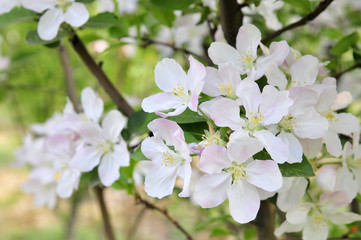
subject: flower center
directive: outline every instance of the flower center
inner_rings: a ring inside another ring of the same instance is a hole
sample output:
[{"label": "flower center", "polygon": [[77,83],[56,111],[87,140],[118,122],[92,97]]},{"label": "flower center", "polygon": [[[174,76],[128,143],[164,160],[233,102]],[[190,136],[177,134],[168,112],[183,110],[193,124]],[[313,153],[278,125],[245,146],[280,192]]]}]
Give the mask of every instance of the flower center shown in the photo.
[{"label": "flower center", "polygon": [[314,216],[312,220],[313,222],[313,228],[315,229],[319,229],[320,227],[324,227],[326,224],[326,222],[324,218],[320,215],[316,216]]},{"label": "flower center", "polygon": [[252,69],[252,64],[254,59],[253,58],[252,54],[248,51],[247,53],[245,52],[241,52],[243,53],[239,54],[238,59],[244,66],[244,69]]},{"label": "flower center", "polygon": [[286,115],[288,116],[283,117],[280,123],[280,126],[286,130],[291,130],[295,127],[297,127],[296,118],[297,117],[294,117],[290,114]]},{"label": "flower center", "polygon": [[190,101],[190,97],[188,93],[186,93],[186,92],[183,85],[179,83],[176,84],[178,85],[174,88],[173,88],[172,92],[173,96],[177,97],[184,101],[188,102]]},{"label": "flower center", "polygon": [[64,11],[62,12],[66,12],[69,6],[70,7],[72,5],[73,1],[69,0],[58,0],[58,5],[56,6]]},{"label": "flower center", "polygon": [[114,149],[113,150],[114,143],[109,140],[104,141],[102,144],[101,143],[98,147],[99,150],[104,154],[108,152],[112,152]]},{"label": "flower center", "polygon": [[253,112],[250,112],[251,116],[249,118],[249,124],[253,125],[251,126],[256,126],[260,124],[264,124],[263,119],[264,121],[264,117],[261,112],[257,113],[258,114],[253,114]]},{"label": "flower center", "polygon": [[162,161],[161,165],[164,166],[172,165],[175,160],[174,156],[172,155],[167,151],[166,151],[161,154],[163,154],[162,157],[163,161]]},{"label": "flower center", "polygon": [[330,123],[333,122],[339,121],[338,120],[338,119],[336,115],[336,113],[331,107],[329,110],[325,115],[325,116]]},{"label": "flower center", "polygon": [[217,144],[215,145],[225,146],[227,146],[226,145],[225,141],[222,140],[220,136],[220,132],[218,131],[212,135],[209,131],[205,131],[205,135],[204,133],[202,136],[203,141],[202,142],[198,144],[200,148],[204,148],[210,145]]},{"label": "flower center", "polygon": [[246,174],[246,167],[245,169],[244,164],[238,165],[234,163],[234,166],[227,169],[226,172],[231,173],[232,175],[234,185],[235,183],[236,185],[239,181],[247,179],[249,177]]},{"label": "flower center", "polygon": [[236,98],[235,93],[232,86],[230,82],[228,82],[227,85],[223,83],[218,85],[219,88],[223,96],[224,95],[228,96],[232,98]]}]

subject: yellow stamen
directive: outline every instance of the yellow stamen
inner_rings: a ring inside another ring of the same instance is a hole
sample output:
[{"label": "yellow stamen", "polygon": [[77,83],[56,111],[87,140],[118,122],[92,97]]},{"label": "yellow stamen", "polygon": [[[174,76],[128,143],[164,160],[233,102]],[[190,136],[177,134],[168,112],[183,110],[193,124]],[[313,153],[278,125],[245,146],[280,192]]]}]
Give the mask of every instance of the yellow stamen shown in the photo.
[{"label": "yellow stamen", "polygon": [[232,86],[230,82],[228,82],[227,85],[223,84],[223,83],[218,85],[220,89],[220,90],[223,95],[232,96],[234,95],[234,91]]},{"label": "yellow stamen", "polygon": [[237,184],[239,181],[247,179],[249,177],[246,174],[246,168],[244,168],[244,165],[234,165],[234,166],[226,170],[227,172],[232,174],[233,182],[235,184]]},{"label": "yellow stamen", "polygon": [[263,119],[264,121],[264,117],[261,112],[257,114],[252,114],[254,113],[250,112],[251,116],[249,119],[249,123],[252,125],[255,125],[264,124]]},{"label": "yellow stamen", "polygon": [[293,117],[292,114],[288,114],[287,116],[283,117],[280,123],[280,125],[284,128],[288,130],[291,130],[295,127],[297,127],[296,118],[297,117]]},{"label": "yellow stamen", "polygon": [[334,122],[338,121],[338,119],[336,115],[336,113],[331,107],[329,110],[325,115],[325,116],[329,122]]},{"label": "yellow stamen", "polygon": [[180,97],[184,97],[185,95],[184,87],[181,85],[183,84],[177,83],[177,87],[175,87],[172,91],[173,96]]},{"label": "yellow stamen", "polygon": [[174,159],[173,155],[171,155],[168,151],[164,151],[166,152],[163,152],[162,158],[163,160],[161,164],[163,166],[165,166],[172,165],[175,159]]}]

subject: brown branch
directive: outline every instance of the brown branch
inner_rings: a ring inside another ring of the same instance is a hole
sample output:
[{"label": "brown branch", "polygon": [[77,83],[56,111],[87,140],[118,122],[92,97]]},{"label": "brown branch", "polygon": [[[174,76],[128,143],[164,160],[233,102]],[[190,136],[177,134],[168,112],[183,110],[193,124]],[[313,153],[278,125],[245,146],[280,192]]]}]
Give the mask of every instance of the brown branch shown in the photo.
[{"label": "brown branch", "polygon": [[107,239],[108,240],[113,240],[117,239],[115,237],[111,223],[109,214],[104,200],[104,196],[103,191],[104,189],[98,186],[96,187],[94,187],[94,189],[96,196],[97,197],[101,212],[104,222],[104,228]]},{"label": "brown branch", "polygon": [[269,201],[265,200],[261,202],[260,209],[254,222],[256,226],[258,234],[258,239],[261,240],[267,239],[268,240],[276,240],[276,238],[274,234],[275,228],[274,230],[275,222],[275,208]]},{"label": "brown branch", "polygon": [[163,209],[151,203],[144,199],[137,193],[135,193],[135,198],[137,202],[143,204],[146,208],[151,209],[157,211],[163,215],[177,228],[185,235],[188,240],[193,240],[193,238],[178,222],[174,217],[170,215],[166,209]]},{"label": "brown branch", "polygon": [[243,22],[243,14],[241,10],[241,6],[238,4],[237,0],[219,0],[220,14],[220,19],[225,38],[230,45],[234,47],[236,46],[236,37],[238,33],[240,27],[242,26]]},{"label": "brown branch", "polygon": [[320,2],[318,6],[310,13],[296,22],[286,26],[281,29],[274,32],[270,34],[261,40],[263,44],[264,43],[265,44],[269,42],[273,39],[277,37],[283,33],[287,31],[304,25],[310,21],[314,20],[317,16],[323,12],[333,1],[334,0],[325,0],[321,2]]},{"label": "brown branch", "polygon": [[128,117],[134,113],[133,109],[126,101],[111,82],[102,69],[95,61],[91,56],[84,45],[79,37],[73,31],[73,36],[69,38],[75,50],[89,69],[97,79],[103,88],[108,94],[112,100],[123,113]]},{"label": "brown branch", "polygon": [[334,78],[338,79],[344,74],[353,70],[357,68],[361,68],[361,62],[359,62],[352,66],[334,75]]},{"label": "brown branch", "polygon": [[79,102],[77,97],[75,83],[72,68],[70,63],[69,56],[62,42],[59,45],[59,53],[64,72],[67,88],[67,93],[73,105],[76,112],[80,112],[81,111]]}]

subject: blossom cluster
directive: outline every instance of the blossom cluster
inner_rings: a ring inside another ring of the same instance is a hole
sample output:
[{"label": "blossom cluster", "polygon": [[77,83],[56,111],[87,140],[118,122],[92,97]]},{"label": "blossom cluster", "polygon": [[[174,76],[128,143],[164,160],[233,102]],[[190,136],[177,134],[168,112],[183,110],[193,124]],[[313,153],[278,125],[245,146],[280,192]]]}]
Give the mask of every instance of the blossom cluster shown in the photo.
[{"label": "blossom cluster", "polygon": [[[337,113],[351,103],[352,98],[349,92],[337,92],[336,79],[326,76],[325,63],[321,63],[315,56],[303,55],[291,48],[286,41],[274,42],[268,48],[261,43],[261,33],[254,25],[246,24],[239,29],[235,48],[223,42],[213,42],[208,50],[209,57],[217,67],[205,67],[191,56],[189,58],[190,67],[187,74],[175,60],[166,58],[159,62],[155,68],[155,82],[163,92],[145,98],[142,103],[142,107],[145,112],[153,112],[162,117],[149,123],[148,127],[154,135],[144,140],[141,146],[142,153],[154,163],[145,178],[145,189],[148,195],[159,198],[172,194],[178,175],[183,181],[183,190],[178,196],[185,197],[192,195],[196,203],[205,208],[216,207],[228,198],[231,216],[239,223],[247,223],[255,219],[260,207],[260,201],[277,194],[277,206],[286,213],[286,220],[276,231],[277,236],[287,232],[295,232],[303,230],[303,239],[326,239],[328,234],[327,219],[336,224],[342,224],[361,220],[361,216],[353,213],[335,212],[335,210],[350,203],[361,189],[360,172],[361,172],[359,143],[360,125],[359,119],[350,113]],[[210,128],[205,130],[203,141],[192,143],[186,142],[184,131],[177,123],[165,118],[182,114],[188,108],[204,117]],[[317,178],[293,177],[283,177],[278,165],[286,163],[291,164],[304,162],[305,157],[311,160]],[[201,177],[192,181],[192,169],[197,167],[204,173]],[[354,139],[353,145],[346,143],[343,150],[340,135]],[[339,161],[329,164],[319,157],[321,153]],[[262,151],[267,154],[265,159],[256,154]],[[194,189],[190,186],[191,182],[196,182]],[[303,199],[307,189],[308,200]]]},{"label": "blossom cluster", "polygon": [[18,166],[29,165],[31,169],[29,180],[24,184],[22,188],[24,192],[34,194],[34,205],[39,206],[46,205],[52,209],[56,204],[58,196],[62,198],[67,198],[71,196],[74,190],[78,188],[79,183],[82,173],[89,172],[97,167],[97,170],[100,182],[105,186],[109,186],[119,178],[119,171],[120,167],[129,166],[130,159],[127,144],[121,136],[121,132],[127,123],[127,119],[117,110],[111,110],[103,117],[103,100],[97,96],[93,89],[89,88],[82,89],[81,99],[82,113],[75,112],[72,103],[68,101],[62,113],[56,114],[44,123],[31,125],[32,134],[27,134],[24,138],[23,146],[16,151],[17,163]]}]

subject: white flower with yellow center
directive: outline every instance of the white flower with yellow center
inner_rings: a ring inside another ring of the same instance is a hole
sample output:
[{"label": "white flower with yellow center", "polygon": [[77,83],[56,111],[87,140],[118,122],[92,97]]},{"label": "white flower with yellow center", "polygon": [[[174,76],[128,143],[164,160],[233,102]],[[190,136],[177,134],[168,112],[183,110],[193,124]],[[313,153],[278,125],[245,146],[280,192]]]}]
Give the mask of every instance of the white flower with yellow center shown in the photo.
[{"label": "white flower with yellow center", "polygon": [[202,89],[204,82],[203,80],[206,74],[205,67],[191,56],[189,57],[190,67],[187,75],[180,65],[173,59],[165,58],[155,66],[155,80],[158,87],[165,92],[153,95],[144,99],[142,103],[142,107],[145,112],[154,112],[162,117],[173,116],[181,114],[187,107],[191,110],[197,112],[198,102],[199,95]]},{"label": "white flower with yellow center", "polygon": [[190,156],[190,151],[187,143],[185,142],[183,130],[175,122],[160,118],[152,121],[148,124],[148,128],[153,132],[154,137],[148,137],[142,142],[141,149],[145,156],[149,158],[154,164],[151,170],[146,174],[145,183],[145,190],[149,196],[160,198],[171,195],[178,175],[183,179],[183,191],[178,195],[181,197],[188,197],[190,194],[189,185],[191,177],[191,168],[190,163],[192,160]]},{"label": "white flower with yellow center", "polygon": [[236,141],[229,144],[228,149],[222,146],[216,145],[209,145],[203,152],[198,166],[205,173],[198,181],[195,189],[194,200],[204,208],[209,208],[216,207],[228,198],[229,200],[230,213],[235,220],[240,223],[246,223],[252,221],[256,216],[260,206],[260,197],[257,187],[269,192],[278,190],[282,184],[282,176],[277,164],[273,161],[269,160],[253,160],[251,159],[254,154],[262,150],[263,147],[254,139],[245,134]]},{"label": "white flower with yellow center", "polygon": [[38,28],[38,33],[41,39],[46,40],[51,40],[55,38],[58,32],[60,25],[65,22],[74,27],[79,27],[86,23],[89,18],[89,13],[87,9],[84,4],[79,2],[75,2],[75,0],[22,0],[22,3],[25,8],[32,10],[39,13],[46,11],[40,18]]}]

